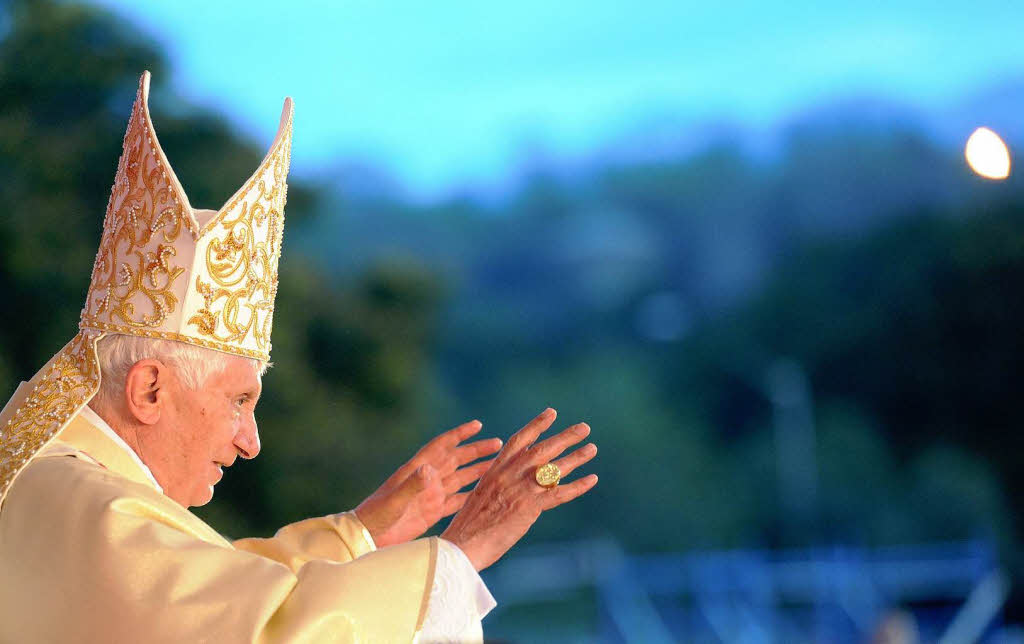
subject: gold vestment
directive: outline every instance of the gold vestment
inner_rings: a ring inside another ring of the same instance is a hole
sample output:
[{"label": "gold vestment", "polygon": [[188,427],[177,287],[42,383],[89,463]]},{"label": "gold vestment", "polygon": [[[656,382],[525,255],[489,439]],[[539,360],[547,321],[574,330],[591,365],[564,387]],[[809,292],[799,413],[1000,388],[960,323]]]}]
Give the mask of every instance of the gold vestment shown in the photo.
[{"label": "gold vestment", "polygon": [[365,529],[352,513],[310,519],[283,527],[273,538],[230,541],[158,490],[127,452],[79,415],[16,478],[0,511],[0,642],[414,642],[427,608],[437,557],[437,539],[422,539],[376,551],[365,537]]}]

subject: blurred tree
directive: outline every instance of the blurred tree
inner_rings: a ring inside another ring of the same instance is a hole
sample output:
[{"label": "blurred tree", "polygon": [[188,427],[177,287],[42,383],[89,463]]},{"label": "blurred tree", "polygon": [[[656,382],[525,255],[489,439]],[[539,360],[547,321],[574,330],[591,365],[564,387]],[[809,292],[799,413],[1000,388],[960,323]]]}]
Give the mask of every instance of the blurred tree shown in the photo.
[{"label": "blurred tree", "polygon": [[[675,350],[664,381],[692,391],[698,408],[708,410],[711,424],[770,455],[773,447],[766,439],[771,410],[755,383],[767,360],[790,355],[808,370],[819,411],[819,464],[822,475],[821,518],[827,539],[897,542],[985,537],[997,542],[1021,576],[1020,517],[1024,515],[1024,452],[1021,448],[1020,364],[1024,359],[1024,338],[1019,330],[1024,311],[1019,294],[1024,284],[1024,207],[1013,204],[904,217],[864,237],[814,243],[787,259],[757,299],[702,327]],[[784,516],[758,522],[769,527]]]},{"label": "blurred tree", "polygon": [[762,351],[798,357],[810,370],[818,395],[851,400],[880,419],[885,434],[904,456],[936,442],[953,442],[996,463],[1021,516],[1024,487],[1024,455],[1016,429],[1020,422],[1018,365],[1024,358],[1024,338],[1019,331],[1024,309],[1017,294],[1024,285],[1024,208],[1012,205],[987,211],[973,218],[922,216],[890,225],[862,241],[820,244],[789,260],[763,297],[751,307],[743,330]]}]

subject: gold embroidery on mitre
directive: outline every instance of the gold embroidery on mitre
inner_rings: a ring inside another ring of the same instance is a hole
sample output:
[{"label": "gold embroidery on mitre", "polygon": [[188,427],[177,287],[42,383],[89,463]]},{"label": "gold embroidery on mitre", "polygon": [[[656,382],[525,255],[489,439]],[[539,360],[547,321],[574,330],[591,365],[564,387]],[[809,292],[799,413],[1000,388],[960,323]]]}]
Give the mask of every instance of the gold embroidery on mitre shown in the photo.
[{"label": "gold embroidery on mitre", "polygon": [[157,140],[148,109],[149,72],[143,75],[124,141],[124,148],[108,204],[102,238],[79,327],[146,337],[176,340],[268,361],[273,310],[276,295],[291,143],[292,103],[287,98],[275,140],[256,172],[201,229],[193,211]]},{"label": "gold embroidery on mitre", "polygon": [[187,323],[196,332],[214,341],[244,345],[255,351],[269,353],[274,303],[278,285],[278,267],[282,238],[287,187],[286,180],[290,160],[291,116],[289,110],[281,137],[252,178],[201,231],[199,250],[202,254],[195,264],[205,268],[205,279],[202,271],[196,269],[195,290],[202,298],[202,306],[188,317]]},{"label": "gold embroidery on mitre", "polygon": [[195,238],[197,229],[184,195],[169,168],[156,140],[147,108],[148,73],[142,77],[124,139],[123,148],[107,207],[102,236],[82,317],[82,326],[97,327],[104,323],[129,328],[158,328],[176,310],[183,287],[176,283],[186,269],[175,262],[177,253],[175,245],[185,227]]},{"label": "gold embroidery on mitre", "polygon": [[89,330],[83,330],[51,360],[49,364],[29,383],[30,389],[28,395],[0,428],[0,503],[2,503],[11,484],[28,462],[52,440],[75,414],[90,400],[99,388],[100,374],[94,344],[104,334]]}]

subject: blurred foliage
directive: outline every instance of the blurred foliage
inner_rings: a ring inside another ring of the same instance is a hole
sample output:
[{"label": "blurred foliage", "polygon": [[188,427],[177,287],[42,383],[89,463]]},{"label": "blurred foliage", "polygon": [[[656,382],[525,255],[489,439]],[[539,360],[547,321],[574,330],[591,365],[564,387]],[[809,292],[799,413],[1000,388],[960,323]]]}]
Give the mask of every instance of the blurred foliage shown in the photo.
[{"label": "blurred foliage", "polygon": [[[1024,212],[1020,182],[987,185],[964,174],[957,157],[910,129],[874,130],[812,121],[793,124],[778,159],[755,162],[726,140],[684,159],[610,163],[568,180],[549,167],[529,168],[514,196],[499,207],[459,198],[428,206],[407,205],[389,193],[394,183],[381,173],[350,166],[328,187],[292,181],[274,336],[274,361],[259,410],[264,449],[260,458],[234,468],[202,515],[228,534],[266,533],[288,520],[352,507],[428,436],[474,416],[485,421],[485,434],[505,436],[547,405],[560,409],[560,425],[587,419],[602,450],[593,467],[603,480],[591,495],[540,520],[527,540],[611,535],[634,550],[803,545],[818,542],[870,544],[981,538],[998,542],[1009,561],[1018,563],[1024,493],[1017,366],[1024,360]],[[0,386],[12,391],[71,336],[85,289],[127,115],[141,69],[154,70],[153,115],[165,150],[195,203],[218,204],[257,166],[261,151],[237,136],[219,117],[176,100],[160,83],[167,75],[164,57],[128,26],[95,9],[43,1],[13,3],[0,22],[0,195],[0,274],[9,292],[0,321]],[[810,383],[818,493],[807,511],[794,514],[780,498],[778,444],[766,372],[781,358],[800,366]]]}]

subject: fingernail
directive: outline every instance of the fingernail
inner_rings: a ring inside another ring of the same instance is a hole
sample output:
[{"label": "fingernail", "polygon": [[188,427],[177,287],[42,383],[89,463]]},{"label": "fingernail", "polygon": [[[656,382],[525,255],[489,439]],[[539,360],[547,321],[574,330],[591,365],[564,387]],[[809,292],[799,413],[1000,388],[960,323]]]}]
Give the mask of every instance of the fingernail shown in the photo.
[{"label": "fingernail", "polygon": [[597,448],[596,444],[592,443],[590,443],[585,446],[585,450],[587,454],[592,454],[597,452]]}]

